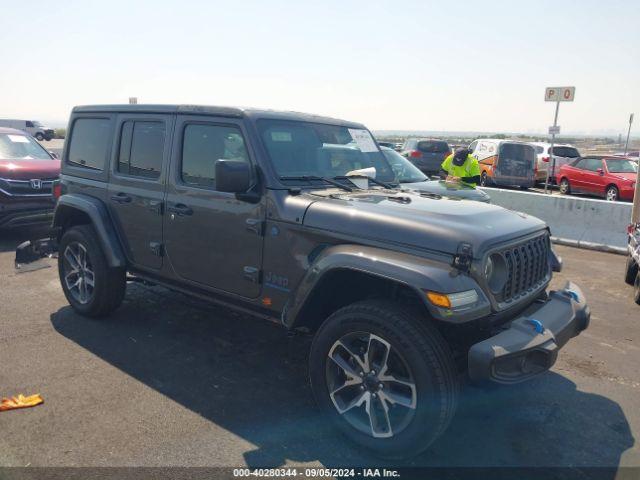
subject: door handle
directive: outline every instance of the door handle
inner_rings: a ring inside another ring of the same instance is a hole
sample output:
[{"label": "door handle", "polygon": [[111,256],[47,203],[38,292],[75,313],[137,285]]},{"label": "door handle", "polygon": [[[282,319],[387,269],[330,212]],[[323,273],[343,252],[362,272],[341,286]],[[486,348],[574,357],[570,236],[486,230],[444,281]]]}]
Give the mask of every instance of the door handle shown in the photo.
[{"label": "door handle", "polygon": [[123,193],[119,193],[119,194],[111,196],[111,200],[117,203],[123,204],[126,203],[131,203],[132,199],[131,197]]},{"label": "door handle", "polygon": [[189,216],[193,214],[193,210],[189,207],[187,205],[181,204],[176,204],[172,206],[170,206],[166,209],[171,213],[181,216]]}]

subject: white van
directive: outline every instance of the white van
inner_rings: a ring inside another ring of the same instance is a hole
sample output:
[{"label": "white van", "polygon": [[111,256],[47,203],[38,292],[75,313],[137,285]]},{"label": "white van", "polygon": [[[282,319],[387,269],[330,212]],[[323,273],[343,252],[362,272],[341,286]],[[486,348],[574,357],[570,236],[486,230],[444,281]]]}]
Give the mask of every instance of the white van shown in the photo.
[{"label": "white van", "polygon": [[0,119],[0,127],[17,129],[25,132],[34,137],[39,141],[45,140],[48,141],[54,137],[54,130],[45,126],[38,121],[32,120],[4,119]]},{"label": "white van", "polygon": [[478,160],[481,173],[481,185],[512,186],[517,186],[524,189],[534,186],[535,182],[537,165],[536,160],[535,148],[530,144],[517,141],[497,139],[477,139],[468,146],[472,156]]},{"label": "white van", "polygon": [[[556,183],[556,175],[559,171],[560,167],[573,161],[577,158],[581,156],[579,151],[572,145],[566,144],[554,144],[553,159],[550,152],[551,144],[546,142],[529,142],[536,148],[538,170],[537,173],[537,182],[546,182],[547,169],[549,172],[549,179],[550,183]],[[555,171],[552,171],[553,161],[555,159]]]}]

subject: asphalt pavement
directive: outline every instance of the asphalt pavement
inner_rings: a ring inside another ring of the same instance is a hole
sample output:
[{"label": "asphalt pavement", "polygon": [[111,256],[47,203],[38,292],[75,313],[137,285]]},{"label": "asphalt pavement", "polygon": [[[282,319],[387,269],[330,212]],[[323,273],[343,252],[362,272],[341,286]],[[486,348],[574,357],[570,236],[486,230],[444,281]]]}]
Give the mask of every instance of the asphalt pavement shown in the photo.
[{"label": "asphalt pavement", "polygon": [[[285,465],[362,466],[389,464],[348,443],[330,429],[316,411],[306,375],[307,337],[289,338],[279,326],[159,288],[130,283],[124,305],[109,318],[97,320],[77,316],[68,305],[59,286],[55,261],[46,259],[41,270],[16,274],[13,267],[14,249],[26,233],[0,233],[0,396],[40,393],[46,402],[34,408],[0,413],[0,466],[229,466],[272,467]],[[569,279],[579,284],[588,297],[593,313],[591,327],[562,350],[553,370],[527,384],[485,390],[465,385],[457,415],[446,434],[422,456],[399,464],[416,466],[640,466],[640,450],[635,440],[640,434],[640,308],[632,302],[632,288],[623,283],[624,256],[556,247],[565,260],[565,270],[554,277],[553,286],[558,287]]]}]

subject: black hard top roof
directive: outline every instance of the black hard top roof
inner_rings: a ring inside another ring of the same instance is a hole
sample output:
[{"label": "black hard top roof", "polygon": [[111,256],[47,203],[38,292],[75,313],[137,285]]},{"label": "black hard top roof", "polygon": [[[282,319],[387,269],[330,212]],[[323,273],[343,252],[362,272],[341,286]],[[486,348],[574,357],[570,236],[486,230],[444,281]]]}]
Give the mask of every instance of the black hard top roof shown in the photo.
[{"label": "black hard top roof", "polygon": [[315,122],[352,128],[365,128],[362,124],[311,114],[296,112],[234,107],[195,105],[173,105],[151,104],[115,104],[113,105],[86,105],[74,107],[72,113],[114,112],[131,113],[161,113],[176,114],[174,113],[220,116],[236,118],[249,118],[253,119],[264,118],[281,120]]}]

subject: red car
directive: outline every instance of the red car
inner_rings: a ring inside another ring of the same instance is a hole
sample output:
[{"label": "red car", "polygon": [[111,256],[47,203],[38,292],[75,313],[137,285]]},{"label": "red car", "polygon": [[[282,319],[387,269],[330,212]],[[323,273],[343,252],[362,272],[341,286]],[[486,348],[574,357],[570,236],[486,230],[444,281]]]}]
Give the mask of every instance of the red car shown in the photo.
[{"label": "red car", "polygon": [[7,128],[0,128],[0,229],[41,224],[45,224],[51,221],[53,211],[55,203],[52,193],[53,182],[58,178],[60,171],[60,161],[41,146],[35,139],[21,131]]},{"label": "red car", "polygon": [[564,194],[577,193],[582,193],[600,196],[610,201],[625,200],[633,200],[638,164],[631,159],[618,157],[592,157],[580,158],[561,167],[559,171],[560,185],[560,192]]}]

